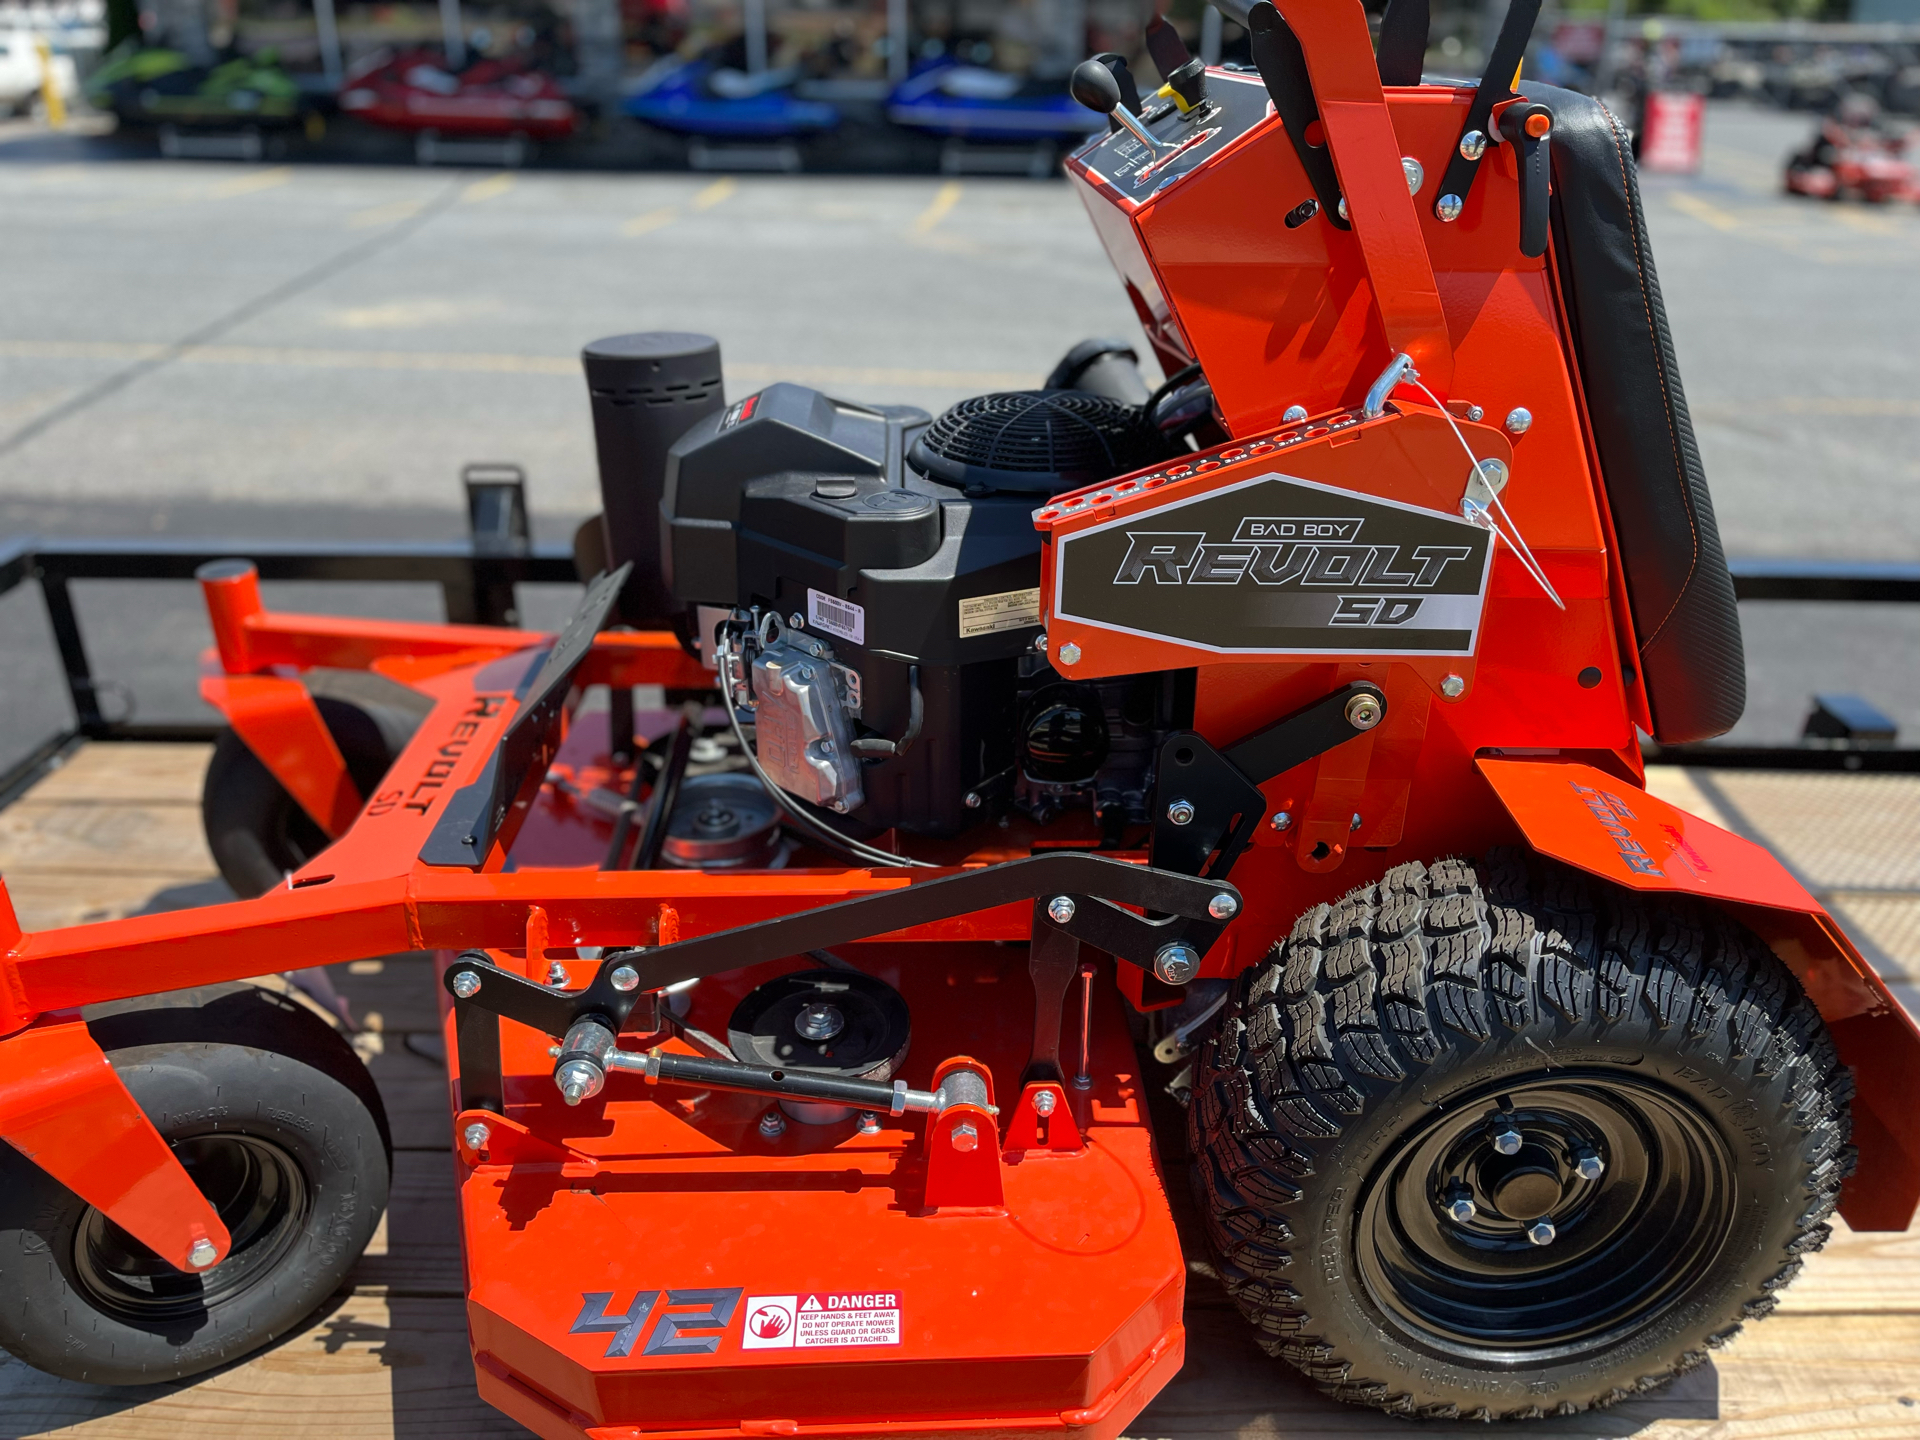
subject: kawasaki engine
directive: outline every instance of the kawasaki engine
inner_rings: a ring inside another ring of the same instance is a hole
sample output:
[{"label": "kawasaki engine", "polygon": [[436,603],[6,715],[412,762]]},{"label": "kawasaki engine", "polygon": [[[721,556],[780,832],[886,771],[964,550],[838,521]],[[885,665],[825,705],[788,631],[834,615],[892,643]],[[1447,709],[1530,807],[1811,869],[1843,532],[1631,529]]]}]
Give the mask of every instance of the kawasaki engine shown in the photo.
[{"label": "kawasaki engine", "polygon": [[[1173,453],[1211,407],[1189,387],[1150,397],[1125,347],[1093,341],[1074,350],[1040,391],[976,397],[933,419],[917,408],[857,406],[793,384],[775,384],[724,409],[719,402],[717,346],[693,336],[647,336],[600,343],[587,352],[591,382],[597,353],[642,342],[699,342],[699,355],[646,356],[658,398],[635,393],[624,416],[594,387],[610,560],[643,559],[635,623],[680,623],[752,731],[764,778],[839,831],[861,838],[892,829],[942,837],[1016,808],[1043,822],[1066,808],[1092,809],[1110,838],[1145,818],[1157,735],[1190,722],[1190,678],[1180,672],[1076,683],[1050,668],[1039,628],[1040,545],[1030,515],[1048,496],[1142,468]],[[608,428],[671,424],[680,396],[702,388],[711,399],[667,447],[609,442]],[[659,497],[652,524],[620,536],[615,513],[633,515],[649,492]],[[655,474],[636,473],[633,454],[658,448]],[[628,474],[608,473],[611,450]],[[643,564],[654,544],[658,570]]]}]

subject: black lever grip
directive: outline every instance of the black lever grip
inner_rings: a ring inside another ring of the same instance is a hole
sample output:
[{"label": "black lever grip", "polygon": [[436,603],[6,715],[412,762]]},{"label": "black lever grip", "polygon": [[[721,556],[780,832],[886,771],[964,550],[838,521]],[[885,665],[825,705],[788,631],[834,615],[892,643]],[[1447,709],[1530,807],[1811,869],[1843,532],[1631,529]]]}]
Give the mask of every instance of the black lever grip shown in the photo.
[{"label": "black lever grip", "polygon": [[1517,161],[1521,207],[1520,250],[1524,256],[1537,257],[1544,253],[1550,228],[1550,145],[1553,116],[1548,106],[1532,101],[1508,106],[1498,124],[1503,137],[1514,147]]},{"label": "black lever grip", "polygon": [[[1458,145],[1451,156],[1434,199],[1434,215],[1445,223],[1458,218],[1469,195],[1485,147],[1484,140],[1493,106],[1513,93],[1512,84],[1540,10],[1542,0],[1511,0],[1463,125]],[[1472,143],[1475,137],[1481,137],[1481,143]]]},{"label": "black lever grip", "polygon": [[1342,231],[1351,227],[1340,213],[1341,197],[1338,179],[1330,151],[1323,141],[1317,146],[1308,139],[1310,129],[1319,123],[1319,114],[1303,49],[1271,0],[1257,0],[1249,7],[1247,23],[1252,57],[1327,221]]}]

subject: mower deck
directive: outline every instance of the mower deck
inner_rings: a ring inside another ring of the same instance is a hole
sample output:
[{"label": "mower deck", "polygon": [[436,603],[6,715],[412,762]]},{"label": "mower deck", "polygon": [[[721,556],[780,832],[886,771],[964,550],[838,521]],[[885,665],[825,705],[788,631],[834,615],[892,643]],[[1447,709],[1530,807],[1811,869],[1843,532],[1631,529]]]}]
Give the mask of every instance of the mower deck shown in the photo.
[{"label": "mower deck", "polygon": [[[1014,1152],[1003,1167],[1004,1206],[928,1206],[920,1126],[883,1117],[876,1133],[862,1133],[857,1115],[820,1125],[791,1120],[772,1138],[759,1129],[771,1102],[748,1095],[652,1089],[636,1075],[613,1076],[602,1115],[558,1101],[545,1037],[512,1025],[502,1043],[507,1120],[578,1157],[488,1164],[462,1145],[461,1202],[471,1270],[470,1314],[483,1396],[541,1435],[607,1437],[861,1432],[1115,1435],[1182,1361],[1183,1266],[1120,1001],[1109,983],[1093,988],[1090,1088],[1065,1087],[1080,1149]],[[979,944],[849,946],[849,958],[902,991],[919,1022],[901,1079],[923,1088],[944,1056],[969,1055],[990,1067],[1007,1126],[1027,1040],[995,1018],[1032,1014],[1024,948]],[[687,1022],[721,1036],[734,1003],[753,987],[802,961],[701,982]],[[992,1005],[952,1003],[987,986],[1017,991]]]}]

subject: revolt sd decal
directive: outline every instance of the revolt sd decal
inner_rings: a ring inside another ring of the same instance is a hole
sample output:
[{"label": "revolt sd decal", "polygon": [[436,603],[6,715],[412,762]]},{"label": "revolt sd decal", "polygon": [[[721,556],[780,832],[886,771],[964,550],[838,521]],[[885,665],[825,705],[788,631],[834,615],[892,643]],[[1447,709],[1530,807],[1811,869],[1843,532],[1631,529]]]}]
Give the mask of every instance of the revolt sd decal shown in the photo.
[{"label": "revolt sd decal", "polygon": [[1422,655],[1469,655],[1475,648],[1490,566],[1491,537],[1485,530],[1456,516],[1272,473],[1080,531],[1059,539],[1053,610],[1058,617],[1124,633],[1172,640],[1218,653]]}]

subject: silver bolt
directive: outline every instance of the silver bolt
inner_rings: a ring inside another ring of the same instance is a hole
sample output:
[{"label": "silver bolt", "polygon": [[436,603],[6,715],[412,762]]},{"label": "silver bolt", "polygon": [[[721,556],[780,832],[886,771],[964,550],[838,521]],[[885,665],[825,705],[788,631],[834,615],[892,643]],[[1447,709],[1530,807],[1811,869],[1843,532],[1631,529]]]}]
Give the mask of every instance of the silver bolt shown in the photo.
[{"label": "silver bolt", "polygon": [[1510,433],[1517,435],[1525,433],[1530,427],[1533,421],[1530,411],[1523,407],[1516,407],[1506,416],[1505,427]]},{"label": "silver bolt", "polygon": [[1377,725],[1383,717],[1384,709],[1377,696],[1362,692],[1350,698],[1344,709],[1345,719],[1356,730],[1365,731]]},{"label": "silver bolt", "polygon": [[845,1028],[844,1016],[839,1007],[829,1002],[815,1000],[804,1007],[794,1022],[796,1031],[807,1040],[815,1042],[827,1041],[840,1034]]},{"label": "silver bolt", "polygon": [[1055,1092],[1049,1089],[1041,1089],[1035,1093],[1033,1102],[1035,1113],[1043,1117],[1050,1115],[1056,1107],[1057,1099]]},{"label": "silver bolt", "polygon": [[1592,1181],[1599,1179],[1605,1172],[1605,1161],[1596,1151],[1589,1149],[1580,1151],[1576,1158],[1576,1171],[1583,1180]]},{"label": "silver bolt", "polygon": [[1500,1155],[1511,1156],[1518,1153],[1523,1144],[1523,1138],[1519,1131],[1510,1123],[1503,1123],[1502,1127],[1492,1134],[1492,1143],[1494,1148]]},{"label": "silver bolt", "polygon": [[1465,160],[1476,161],[1483,155],[1488,143],[1488,138],[1482,131],[1470,130],[1463,135],[1459,143],[1459,153]]},{"label": "silver bolt", "polygon": [[1349,219],[1349,211],[1347,201],[1343,195],[1339,200],[1337,206],[1337,210],[1339,217],[1343,220]]},{"label": "silver bolt", "polygon": [[1483,420],[1485,412],[1483,407],[1473,403],[1467,408],[1466,418],[1472,423],[1478,423]]},{"label": "silver bolt", "polygon": [[1177,799],[1169,805],[1166,813],[1168,821],[1177,826],[1183,826],[1191,823],[1195,816],[1195,808],[1191,803],[1183,799]]},{"label": "silver bolt", "polygon": [[1541,1218],[1532,1223],[1527,1229],[1526,1234],[1529,1241],[1536,1246],[1546,1246],[1552,1244],[1557,1236],[1557,1229],[1549,1219]]},{"label": "silver bolt", "polygon": [[216,1247],[207,1238],[199,1238],[192,1244],[188,1259],[189,1267],[195,1270],[205,1270],[214,1264],[216,1257]]},{"label": "silver bolt", "polygon": [[483,1151],[487,1149],[490,1138],[490,1129],[485,1123],[476,1121],[465,1127],[462,1133],[463,1143],[472,1151]]},{"label": "silver bolt", "polygon": [[795,629],[802,629],[805,625],[805,618],[803,614],[797,611],[791,614],[788,621],[789,626]]},{"label": "silver bolt", "polygon": [[604,1083],[604,1074],[598,1067],[584,1061],[574,1060],[562,1065],[555,1073],[555,1080],[565,1102],[570,1106],[576,1105],[598,1093]]},{"label": "silver bolt", "polygon": [[480,975],[470,970],[457,973],[452,982],[452,990],[459,998],[467,999],[479,992],[482,983]]},{"label": "silver bolt", "polygon": [[1064,925],[1074,917],[1076,906],[1072,898],[1065,895],[1052,897],[1047,906],[1047,914],[1055,923]]},{"label": "silver bolt", "polygon": [[1468,1195],[1456,1194],[1445,1202],[1445,1212],[1456,1223],[1465,1224],[1473,1220],[1478,1212],[1474,1202]]},{"label": "silver bolt", "polygon": [[570,977],[566,966],[561,962],[556,960],[549,963],[546,979],[548,985],[552,987],[564,987],[568,985]]},{"label": "silver bolt", "polygon": [[982,798],[977,792],[969,791],[963,798],[964,808],[977,809],[982,806]]},{"label": "silver bolt", "polygon": [[1296,424],[1304,421],[1309,418],[1309,413],[1303,405],[1295,404],[1288,407],[1283,413],[1282,420],[1284,424]]},{"label": "silver bolt", "polygon": [[1509,475],[1509,468],[1504,462],[1495,458],[1488,458],[1480,461],[1477,468],[1482,481],[1490,492],[1496,494],[1506,486]]},{"label": "silver bolt", "polygon": [[1040,653],[1046,653],[1048,648],[1048,637],[1045,631],[1041,631],[1035,637],[1032,643],[1033,649]]},{"label": "silver bolt", "polygon": [[862,1111],[859,1116],[858,1125],[859,1133],[867,1135],[879,1134],[881,1127],[877,1112],[869,1111]]},{"label": "silver bolt", "polygon": [[1362,816],[1357,812],[1351,815],[1350,826],[1350,832],[1356,832],[1361,828],[1363,823]]},{"label": "silver bolt", "polygon": [[1081,648],[1075,643],[1070,641],[1060,647],[1057,657],[1062,664],[1070,666],[1076,664],[1081,659],[1082,653]]},{"label": "silver bolt", "polygon": [[1418,160],[1411,157],[1402,157],[1402,165],[1410,194],[1418,194],[1424,183],[1424,168]]},{"label": "silver bolt", "polygon": [[774,1139],[783,1135],[787,1127],[786,1120],[777,1107],[768,1109],[762,1116],[758,1124],[758,1129],[761,1136],[768,1139]]},{"label": "silver bolt", "polygon": [[1269,823],[1275,831],[1283,832],[1290,828],[1294,820],[1289,811],[1283,810],[1275,813]]},{"label": "silver bolt", "polygon": [[639,986],[639,979],[636,969],[627,965],[622,965],[615,968],[609,978],[612,986],[617,992],[628,993],[633,991]]},{"label": "silver bolt", "polygon": [[977,1128],[970,1122],[963,1121],[953,1127],[950,1133],[950,1141],[954,1149],[961,1152],[969,1152],[977,1148],[979,1141]]},{"label": "silver bolt", "polygon": [[1441,196],[1435,207],[1436,216],[1445,224],[1457,220],[1463,208],[1462,198],[1454,193]]},{"label": "silver bolt", "polygon": [[1199,953],[1191,946],[1177,942],[1163,947],[1156,955],[1154,961],[1154,974],[1164,983],[1181,986],[1192,980],[1197,973],[1200,961]]},{"label": "silver bolt", "polygon": [[1233,895],[1223,892],[1210,897],[1207,908],[1209,916],[1217,920],[1228,920],[1238,912],[1239,903]]},{"label": "silver bolt", "polygon": [[1466,683],[1462,677],[1457,674],[1450,673],[1443,678],[1439,689],[1446,699],[1458,699],[1463,695],[1466,688]]}]

